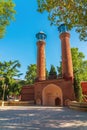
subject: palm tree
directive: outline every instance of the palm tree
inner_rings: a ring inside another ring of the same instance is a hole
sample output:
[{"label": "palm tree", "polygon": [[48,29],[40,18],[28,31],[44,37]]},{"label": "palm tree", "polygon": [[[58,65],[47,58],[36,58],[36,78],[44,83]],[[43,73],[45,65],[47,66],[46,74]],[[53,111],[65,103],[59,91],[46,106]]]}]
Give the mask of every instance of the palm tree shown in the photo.
[{"label": "palm tree", "polygon": [[[2,88],[3,92],[4,93],[5,93],[3,97],[3,101],[5,96],[5,99],[8,97],[6,96],[12,93],[16,93],[18,92],[14,92],[13,86],[14,88],[16,85],[16,89],[14,90],[18,91],[19,86],[17,86],[16,80],[13,79],[16,77],[18,77],[23,74],[19,72],[18,67],[19,69],[21,65],[20,64],[16,59],[15,61],[11,61],[2,63],[0,61],[0,72],[1,84],[0,88]],[[1,95],[2,97],[2,94]]]}]

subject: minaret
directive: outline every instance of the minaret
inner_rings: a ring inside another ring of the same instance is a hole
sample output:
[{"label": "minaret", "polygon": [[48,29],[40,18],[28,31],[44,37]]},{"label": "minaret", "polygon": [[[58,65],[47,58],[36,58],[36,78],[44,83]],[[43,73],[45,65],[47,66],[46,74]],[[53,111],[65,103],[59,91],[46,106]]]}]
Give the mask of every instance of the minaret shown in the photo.
[{"label": "minaret", "polygon": [[58,29],[60,34],[61,43],[62,51],[62,74],[63,78],[69,79],[69,78],[73,79],[73,72],[72,59],[70,45],[70,40],[69,42],[70,38],[70,34],[69,34],[67,26],[65,24],[61,24]]},{"label": "minaret", "polygon": [[45,41],[46,37],[47,37],[45,33],[44,32],[40,32],[36,34],[36,37],[38,41],[37,42],[37,79],[40,81],[42,81],[46,79],[46,70],[45,59],[46,61],[45,56],[45,43],[46,45]]}]

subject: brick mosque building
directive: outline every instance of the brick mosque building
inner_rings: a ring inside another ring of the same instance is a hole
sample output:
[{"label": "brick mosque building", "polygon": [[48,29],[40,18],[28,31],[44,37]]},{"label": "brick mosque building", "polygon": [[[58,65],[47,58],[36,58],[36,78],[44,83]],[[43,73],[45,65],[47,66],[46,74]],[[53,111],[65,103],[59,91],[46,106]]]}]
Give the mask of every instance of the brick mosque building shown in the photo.
[{"label": "brick mosque building", "polygon": [[21,100],[24,101],[30,101],[34,100],[35,104],[39,105],[54,106],[63,106],[67,100],[73,100],[75,99],[74,95],[73,82],[73,70],[72,61],[70,45],[70,35],[67,28],[63,23],[62,25],[60,25],[58,29],[60,34],[61,45],[62,51],[62,77],[57,79],[47,80],[46,79],[46,69],[45,48],[45,44],[46,44],[45,40],[47,36],[42,32],[38,32],[40,33],[36,34],[37,42],[37,78],[38,80],[31,86],[24,86],[21,92]]}]

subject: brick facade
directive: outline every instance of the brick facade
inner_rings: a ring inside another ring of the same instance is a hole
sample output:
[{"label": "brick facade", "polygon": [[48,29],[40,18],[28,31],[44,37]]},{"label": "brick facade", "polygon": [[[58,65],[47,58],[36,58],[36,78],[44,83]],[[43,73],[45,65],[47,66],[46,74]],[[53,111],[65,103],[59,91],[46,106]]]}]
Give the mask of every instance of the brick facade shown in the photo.
[{"label": "brick facade", "polygon": [[71,78],[69,77],[73,78],[73,70],[72,61],[71,52],[69,38],[70,40],[70,34],[67,32],[60,34],[61,43],[62,53],[62,76],[65,78]]},{"label": "brick facade", "polygon": [[24,101],[29,101],[34,100],[34,86],[33,85],[31,86],[23,86],[21,93],[21,100]]},{"label": "brick facade", "polygon": [[[35,93],[34,98],[36,102],[38,98],[39,99],[41,100],[41,104],[43,105],[43,93],[42,95],[44,88],[45,88],[49,85],[54,86],[55,85],[59,87],[62,93],[62,98],[63,102],[62,105],[65,105],[65,102],[68,98],[70,100],[74,100],[75,96],[74,98],[74,90],[72,84],[72,80],[68,80],[68,81],[64,79],[60,78],[62,79],[50,80],[48,80],[40,82],[38,82],[34,84],[35,86],[34,85],[35,90],[34,91]],[[50,92],[50,87],[49,90]],[[57,94],[56,91],[55,93]],[[49,103],[48,105],[50,105]],[[59,93],[58,94],[59,96]]]},{"label": "brick facade", "polygon": [[37,44],[37,79],[40,80],[45,80],[46,79],[46,75],[45,68],[46,67],[45,64],[45,41],[41,40],[42,41],[38,41]]}]

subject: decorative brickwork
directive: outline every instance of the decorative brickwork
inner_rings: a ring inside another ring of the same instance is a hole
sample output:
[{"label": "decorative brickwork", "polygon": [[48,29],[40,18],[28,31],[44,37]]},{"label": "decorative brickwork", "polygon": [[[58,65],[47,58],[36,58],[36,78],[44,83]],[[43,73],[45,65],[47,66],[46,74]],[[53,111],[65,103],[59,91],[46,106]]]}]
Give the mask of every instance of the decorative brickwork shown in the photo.
[{"label": "decorative brickwork", "polygon": [[38,82],[34,84],[35,86],[35,101],[38,99],[42,100],[41,101],[41,105],[55,106],[56,105],[55,101],[57,97],[58,98],[60,99],[60,104],[58,105],[65,105],[65,101],[68,99],[72,101],[73,100],[75,99],[74,94],[74,90],[72,84],[72,80],[68,80],[68,81],[64,79],[59,79],[55,80],[47,80],[42,82]]},{"label": "decorative brickwork", "polygon": [[61,41],[62,53],[62,74],[63,78],[67,78],[65,79],[72,78],[73,80],[73,72],[72,61],[71,52],[69,38],[70,40],[70,34],[67,32],[63,32],[65,33],[61,33],[60,36]]},{"label": "decorative brickwork", "polygon": [[41,40],[42,41],[38,41],[37,44],[37,50],[38,48],[37,53],[37,79],[40,80],[45,80],[46,78],[46,72],[45,72],[46,70],[45,66],[46,68],[45,63],[45,41]]}]

